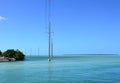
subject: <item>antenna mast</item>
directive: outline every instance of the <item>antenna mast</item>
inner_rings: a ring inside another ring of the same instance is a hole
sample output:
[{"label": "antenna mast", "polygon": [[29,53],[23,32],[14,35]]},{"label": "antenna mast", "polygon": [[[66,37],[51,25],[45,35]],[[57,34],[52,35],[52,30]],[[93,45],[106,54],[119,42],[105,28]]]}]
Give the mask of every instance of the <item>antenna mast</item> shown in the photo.
[{"label": "antenna mast", "polygon": [[51,58],[53,58],[53,39],[51,37]]},{"label": "antenna mast", "polygon": [[49,6],[48,11],[48,60],[50,63],[51,59],[51,18],[50,20],[51,14],[51,0],[48,0],[48,8]]}]

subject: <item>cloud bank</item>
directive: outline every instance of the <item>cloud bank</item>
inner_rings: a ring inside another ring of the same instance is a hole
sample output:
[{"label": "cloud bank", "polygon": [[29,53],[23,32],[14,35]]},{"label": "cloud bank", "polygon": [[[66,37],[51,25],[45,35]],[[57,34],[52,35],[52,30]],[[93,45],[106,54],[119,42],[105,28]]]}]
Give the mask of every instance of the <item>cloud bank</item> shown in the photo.
[{"label": "cloud bank", "polygon": [[3,21],[8,19],[2,16],[0,16],[0,21]]}]

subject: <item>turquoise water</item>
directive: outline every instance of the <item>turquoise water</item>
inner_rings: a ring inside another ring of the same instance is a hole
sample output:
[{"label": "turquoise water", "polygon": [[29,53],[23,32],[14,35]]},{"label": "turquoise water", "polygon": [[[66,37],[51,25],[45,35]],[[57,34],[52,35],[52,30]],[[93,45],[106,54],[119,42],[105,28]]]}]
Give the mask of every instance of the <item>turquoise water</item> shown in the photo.
[{"label": "turquoise water", "polygon": [[12,62],[1,62],[0,65],[0,83],[120,83],[120,56],[118,55],[65,55],[63,56],[64,55],[60,56],[53,57],[52,62],[48,63],[47,57],[38,56],[34,56],[26,57],[26,60],[24,61]]}]

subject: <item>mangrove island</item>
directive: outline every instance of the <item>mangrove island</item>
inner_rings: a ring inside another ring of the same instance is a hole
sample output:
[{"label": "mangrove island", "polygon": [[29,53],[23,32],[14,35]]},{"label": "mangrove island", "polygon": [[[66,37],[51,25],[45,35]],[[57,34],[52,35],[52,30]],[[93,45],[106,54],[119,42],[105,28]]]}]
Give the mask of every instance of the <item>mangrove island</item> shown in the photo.
[{"label": "mangrove island", "polygon": [[4,62],[15,61],[19,61],[24,60],[25,56],[22,52],[17,49],[18,50],[11,49],[9,49],[4,52],[2,53],[0,50],[0,62]]}]

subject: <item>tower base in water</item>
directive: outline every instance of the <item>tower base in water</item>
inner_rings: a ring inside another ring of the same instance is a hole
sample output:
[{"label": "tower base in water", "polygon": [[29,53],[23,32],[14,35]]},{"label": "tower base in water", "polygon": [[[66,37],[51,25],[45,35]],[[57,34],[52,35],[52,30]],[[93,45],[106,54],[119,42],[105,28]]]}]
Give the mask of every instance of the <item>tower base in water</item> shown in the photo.
[{"label": "tower base in water", "polygon": [[49,63],[51,60],[52,59],[48,59]]}]

